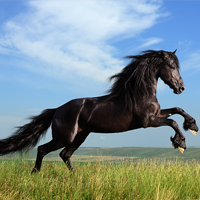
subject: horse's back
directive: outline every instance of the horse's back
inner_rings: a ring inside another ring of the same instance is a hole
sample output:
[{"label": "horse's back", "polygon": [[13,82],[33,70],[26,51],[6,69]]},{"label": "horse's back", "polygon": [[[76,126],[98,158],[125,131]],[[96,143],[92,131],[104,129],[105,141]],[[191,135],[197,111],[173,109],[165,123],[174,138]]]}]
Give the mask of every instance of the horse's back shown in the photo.
[{"label": "horse's back", "polygon": [[123,107],[118,104],[117,102],[109,101],[104,101],[104,97],[99,97],[97,98],[91,98],[85,99],[85,102],[79,117],[79,124],[81,128],[88,130],[91,132],[108,133],[112,133],[125,131],[129,130],[131,126],[135,128],[137,128],[137,124],[132,124],[136,122],[132,113],[124,113],[123,111]]}]

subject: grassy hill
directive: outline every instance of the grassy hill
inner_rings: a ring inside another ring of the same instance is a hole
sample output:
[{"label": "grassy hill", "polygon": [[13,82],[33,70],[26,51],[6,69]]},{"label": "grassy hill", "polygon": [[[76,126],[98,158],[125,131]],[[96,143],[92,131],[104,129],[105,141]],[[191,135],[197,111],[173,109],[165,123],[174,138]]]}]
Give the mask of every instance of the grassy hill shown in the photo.
[{"label": "grassy hill", "polygon": [[174,159],[176,158],[184,160],[191,160],[193,159],[200,160],[200,148],[188,148],[182,155],[177,149],[171,148],[136,148],[131,147],[127,148],[81,148],[77,150],[74,154],[75,155],[92,155],[111,156],[131,157],[144,158],[159,158]]},{"label": "grassy hill", "polygon": [[[188,160],[192,160],[194,159],[198,161],[200,161],[200,148],[189,148],[185,150],[184,154],[181,154],[177,149],[171,148],[141,148],[129,147],[127,148],[79,148],[74,154],[72,158],[75,157],[85,157],[86,159],[91,156],[102,157],[116,157],[129,158],[133,157],[134,159],[153,158],[164,158],[168,160],[179,159],[184,161]],[[59,160],[59,154],[61,150],[57,151],[53,152],[44,157],[46,158],[45,159],[53,160],[55,159]],[[37,149],[34,149],[29,151],[28,156],[29,159],[35,159],[36,157]]]}]

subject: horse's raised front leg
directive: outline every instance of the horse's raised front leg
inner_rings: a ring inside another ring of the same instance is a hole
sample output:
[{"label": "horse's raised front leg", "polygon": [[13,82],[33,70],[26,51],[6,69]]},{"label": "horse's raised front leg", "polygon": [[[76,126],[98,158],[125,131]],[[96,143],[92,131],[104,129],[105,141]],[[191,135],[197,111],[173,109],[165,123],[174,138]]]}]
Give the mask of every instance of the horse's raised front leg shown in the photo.
[{"label": "horse's raised front leg", "polygon": [[160,115],[158,116],[166,118],[170,116],[175,114],[179,114],[183,116],[185,120],[183,124],[183,128],[186,130],[188,130],[193,133],[192,134],[196,135],[199,129],[194,118],[192,117],[182,109],[178,107],[173,107],[175,108],[165,109],[164,109],[160,111]]},{"label": "horse's raised front leg", "polygon": [[175,147],[173,148],[178,148],[181,152],[182,154],[185,148],[186,150],[185,137],[181,131],[178,125],[174,120],[161,117],[154,116],[150,116],[149,118],[148,127],[153,127],[168,126],[172,127],[175,131],[176,133],[174,137],[172,138],[171,136],[172,145]]}]

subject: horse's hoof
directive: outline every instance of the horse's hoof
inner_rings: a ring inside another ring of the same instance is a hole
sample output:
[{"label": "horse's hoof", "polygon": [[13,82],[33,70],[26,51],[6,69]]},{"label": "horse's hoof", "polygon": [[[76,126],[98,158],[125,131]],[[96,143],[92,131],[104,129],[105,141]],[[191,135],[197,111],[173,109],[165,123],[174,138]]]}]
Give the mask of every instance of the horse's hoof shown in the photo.
[{"label": "horse's hoof", "polygon": [[197,135],[197,131],[189,129],[189,130],[192,134],[196,136]]},{"label": "horse's hoof", "polygon": [[31,171],[31,174],[35,174],[40,172],[35,168],[32,168],[34,169]]},{"label": "horse's hoof", "polygon": [[178,150],[183,154],[184,150],[183,148],[179,147],[178,146]]}]

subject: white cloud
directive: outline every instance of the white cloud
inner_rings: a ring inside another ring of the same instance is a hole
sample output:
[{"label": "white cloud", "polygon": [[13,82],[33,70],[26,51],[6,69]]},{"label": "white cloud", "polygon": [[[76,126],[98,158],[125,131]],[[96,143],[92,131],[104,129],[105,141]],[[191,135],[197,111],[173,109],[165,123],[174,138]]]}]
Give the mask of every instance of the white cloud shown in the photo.
[{"label": "white cloud", "polygon": [[[105,81],[107,77],[119,71],[125,65],[122,61],[116,58],[116,54],[119,50],[114,47],[114,41],[136,36],[143,31],[151,27],[155,24],[157,19],[164,16],[160,11],[161,1],[156,1],[136,0],[132,1],[128,0],[120,1],[96,0],[88,0],[58,1],[44,1],[28,1],[28,10],[24,12],[12,19],[4,23],[4,35],[0,35],[0,53],[10,54],[20,56],[25,61],[25,67],[36,72],[47,74],[51,76],[65,77],[66,78],[70,75],[75,77],[79,76],[88,78],[92,78],[97,81]],[[160,42],[160,38],[153,38],[142,45],[145,47]]]},{"label": "white cloud", "polygon": [[200,51],[196,51],[196,52],[189,54],[186,59],[181,65],[181,69],[186,70],[196,69],[196,71],[199,71],[200,69]]},{"label": "white cloud", "polygon": [[140,48],[144,48],[145,46],[145,48],[152,45],[157,44],[163,41],[163,39],[159,38],[149,38],[143,41],[145,42],[140,46],[138,47]]}]

